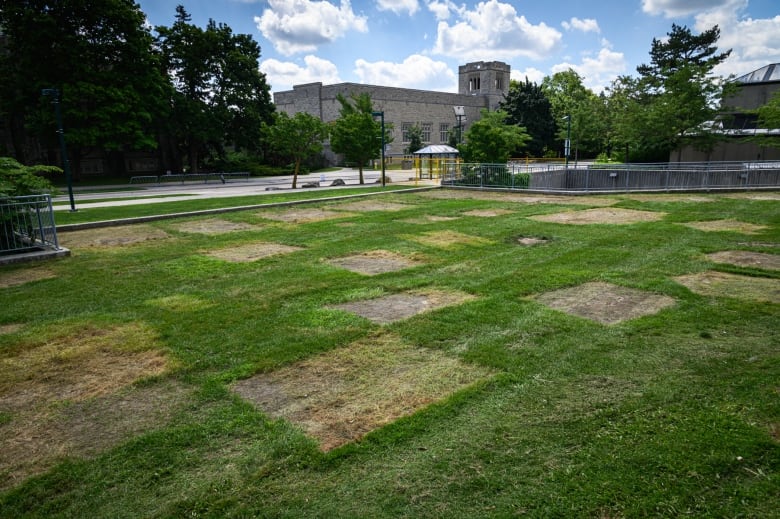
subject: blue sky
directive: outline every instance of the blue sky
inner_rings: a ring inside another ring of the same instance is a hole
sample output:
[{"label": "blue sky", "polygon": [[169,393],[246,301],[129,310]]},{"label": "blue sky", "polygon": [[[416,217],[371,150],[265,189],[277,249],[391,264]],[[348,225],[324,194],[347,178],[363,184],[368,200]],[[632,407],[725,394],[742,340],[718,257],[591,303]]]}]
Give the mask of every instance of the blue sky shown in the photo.
[{"label": "blue sky", "polygon": [[741,75],[771,63],[780,62],[780,2],[776,0],[603,0],[592,2],[577,0],[488,0],[459,2],[447,0],[221,0],[137,0],[152,26],[173,24],[176,5],[183,4],[197,26],[205,26],[209,19],[229,25],[237,33],[251,34],[261,47],[260,69],[266,74],[273,92],[291,89],[292,85],[320,81],[326,84],[348,82],[456,92],[458,66],[471,61],[503,61],[511,65],[513,79],[541,82],[546,75],[571,68],[579,73],[587,86],[598,93],[619,75],[636,75],[636,66],[648,62],[652,38],[663,38],[674,23],[688,26],[697,33],[718,24],[721,29],[720,49],[733,49],[731,57],[715,71],[721,75]]}]

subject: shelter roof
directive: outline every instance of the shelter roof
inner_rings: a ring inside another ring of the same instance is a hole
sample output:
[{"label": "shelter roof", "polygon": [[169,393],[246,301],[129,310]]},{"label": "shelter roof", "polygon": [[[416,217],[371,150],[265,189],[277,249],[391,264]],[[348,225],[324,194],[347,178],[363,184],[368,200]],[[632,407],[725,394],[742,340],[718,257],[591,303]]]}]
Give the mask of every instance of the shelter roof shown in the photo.
[{"label": "shelter roof", "polygon": [[413,154],[418,155],[446,155],[459,154],[459,150],[450,146],[446,145],[430,145],[414,152]]}]

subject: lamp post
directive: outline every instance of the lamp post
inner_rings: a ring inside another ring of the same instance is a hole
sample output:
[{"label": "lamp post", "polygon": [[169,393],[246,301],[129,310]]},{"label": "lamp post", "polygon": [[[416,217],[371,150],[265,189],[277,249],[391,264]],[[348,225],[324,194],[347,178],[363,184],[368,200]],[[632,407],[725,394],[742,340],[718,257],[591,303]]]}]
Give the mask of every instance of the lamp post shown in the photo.
[{"label": "lamp post", "polygon": [[565,167],[568,172],[568,166],[571,144],[570,138],[571,130],[571,115],[567,115],[563,118],[567,121],[567,137],[565,143]]},{"label": "lamp post", "polygon": [[465,106],[454,106],[453,108],[456,118],[458,122],[457,129],[458,127],[458,144],[462,144],[463,140],[463,120],[465,117]]},{"label": "lamp post", "polygon": [[385,134],[384,115],[384,111],[375,111],[371,113],[373,117],[380,116],[381,126],[381,182],[383,187],[385,187]]},{"label": "lamp post", "polygon": [[67,152],[64,136],[60,103],[60,93],[58,89],[54,88],[48,88],[41,91],[42,96],[52,97],[52,104],[54,105],[57,125],[57,132],[59,136],[59,141],[61,150],[63,169],[65,173],[68,190],[71,212],[76,212],[72,183],[72,179]]}]

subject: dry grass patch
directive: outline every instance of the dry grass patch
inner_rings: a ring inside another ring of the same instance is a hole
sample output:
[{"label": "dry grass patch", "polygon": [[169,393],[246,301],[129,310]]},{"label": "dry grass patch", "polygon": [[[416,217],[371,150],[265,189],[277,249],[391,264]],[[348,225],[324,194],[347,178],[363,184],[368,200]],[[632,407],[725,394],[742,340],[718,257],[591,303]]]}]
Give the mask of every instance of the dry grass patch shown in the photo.
[{"label": "dry grass patch", "polygon": [[716,197],[699,196],[691,194],[686,194],[683,193],[679,194],[631,194],[621,195],[621,197],[626,199],[643,202],[679,202],[702,203],[713,202],[718,201]]},{"label": "dry grass patch", "polygon": [[735,193],[724,196],[728,198],[741,199],[745,199],[761,201],[776,201],[780,200],[780,193],[774,192],[749,192],[745,193]]},{"label": "dry grass patch", "polygon": [[182,222],[172,227],[182,232],[214,235],[237,231],[258,229],[258,227],[250,224],[239,222],[233,222],[228,220],[216,218],[200,220]]},{"label": "dry grass patch", "polygon": [[12,324],[0,325],[0,335],[6,335],[15,333],[22,329],[25,325],[18,323],[10,323]]},{"label": "dry grass patch", "polygon": [[355,216],[353,213],[336,211],[316,208],[301,208],[299,209],[292,209],[281,211],[264,211],[257,214],[262,218],[290,223],[304,223],[344,218]]},{"label": "dry grass patch", "polygon": [[525,246],[531,246],[545,244],[551,241],[547,238],[543,237],[525,236],[521,236],[516,239],[518,244]]},{"label": "dry grass patch", "polygon": [[344,210],[349,211],[365,212],[376,211],[384,211],[395,212],[415,208],[415,205],[398,203],[394,202],[389,202],[377,200],[360,200],[362,201],[353,202],[333,207],[340,211]]},{"label": "dry grass patch", "polygon": [[730,264],[745,267],[752,267],[769,270],[780,270],[780,255],[747,251],[722,251],[716,253],[708,254],[706,257],[713,262]]},{"label": "dry grass patch", "polygon": [[574,196],[552,195],[532,195],[509,192],[501,192],[459,189],[441,189],[422,193],[418,195],[439,199],[461,199],[486,200],[534,204],[553,204],[576,205],[585,205],[603,207],[614,205],[620,200],[599,196]]},{"label": "dry grass patch", "polygon": [[535,299],[551,308],[606,324],[612,324],[656,313],[665,308],[675,304],[675,300],[670,297],[601,282],[591,282],[579,286],[559,290],[540,295]]},{"label": "dry grass patch", "polygon": [[356,255],[328,260],[329,264],[349,270],[358,273],[366,275],[375,275],[384,273],[397,271],[422,264],[418,261],[401,255],[396,253],[384,250],[375,250]]},{"label": "dry grass patch", "polygon": [[502,209],[477,209],[469,211],[462,213],[466,216],[485,217],[495,217],[513,213],[513,211]]},{"label": "dry grass patch", "polygon": [[736,232],[746,234],[755,234],[768,228],[766,226],[747,223],[734,220],[716,220],[714,221],[692,222],[684,223],[685,226],[707,232],[716,232],[720,231],[731,232]]},{"label": "dry grass patch", "polygon": [[211,302],[191,295],[181,294],[177,294],[155,299],[147,300],[146,304],[162,309],[177,312],[191,312],[209,308],[213,306]]},{"label": "dry grass patch", "polygon": [[530,219],[544,222],[583,225],[590,224],[631,224],[635,223],[661,220],[665,217],[666,213],[616,208],[599,208],[586,210],[569,211],[551,214],[531,216]]},{"label": "dry grass patch", "polygon": [[373,299],[344,303],[328,307],[357,314],[378,324],[386,324],[405,319],[421,313],[449,306],[458,305],[476,298],[463,292],[435,290],[416,291],[389,295]]},{"label": "dry grass patch", "polygon": [[[143,378],[163,374],[172,366],[157,346],[157,336],[150,328],[136,324],[99,328],[90,324],[69,327],[46,339],[37,338],[7,348],[0,359],[0,412],[11,418],[0,427],[0,487],[13,485],[30,475],[41,472],[65,455],[93,453],[144,424],[143,414],[157,415],[166,407],[146,393],[139,397],[116,397],[115,393]],[[100,404],[100,399],[117,405]]]},{"label": "dry grass patch", "polygon": [[36,281],[55,278],[56,274],[52,270],[45,268],[38,267],[36,268],[29,268],[16,270],[8,272],[0,273],[0,289],[13,287]]},{"label": "dry grass patch", "polygon": [[235,262],[249,262],[256,261],[263,258],[276,255],[292,253],[303,249],[298,247],[275,243],[261,242],[257,242],[208,252],[207,255],[213,257],[226,261]]},{"label": "dry grass patch", "polygon": [[456,220],[460,217],[441,216],[433,215],[426,215],[420,218],[412,218],[400,220],[405,223],[420,224],[431,223],[444,222]]},{"label": "dry grass patch", "polygon": [[492,372],[486,368],[465,364],[440,352],[410,346],[391,333],[359,341],[350,345],[269,373],[258,375],[234,384],[234,391],[271,416],[285,419],[299,426],[309,435],[317,439],[322,450],[327,451],[361,438],[368,433],[400,418],[414,413],[433,402],[443,400],[453,393],[491,376]]},{"label": "dry grass patch", "polygon": [[776,303],[780,303],[780,279],[750,277],[713,271],[705,272],[676,277],[675,280],[688,288],[693,292],[705,296],[724,297]]},{"label": "dry grass patch", "polygon": [[462,233],[455,231],[436,231],[415,235],[404,235],[403,238],[428,246],[447,249],[450,248],[456,248],[462,246],[478,246],[490,244],[492,242],[487,239]]},{"label": "dry grass patch", "polygon": [[61,233],[60,238],[60,244],[72,250],[80,248],[95,247],[114,247],[130,245],[155,240],[165,239],[171,236],[163,230],[149,225],[138,224],[76,231]]}]

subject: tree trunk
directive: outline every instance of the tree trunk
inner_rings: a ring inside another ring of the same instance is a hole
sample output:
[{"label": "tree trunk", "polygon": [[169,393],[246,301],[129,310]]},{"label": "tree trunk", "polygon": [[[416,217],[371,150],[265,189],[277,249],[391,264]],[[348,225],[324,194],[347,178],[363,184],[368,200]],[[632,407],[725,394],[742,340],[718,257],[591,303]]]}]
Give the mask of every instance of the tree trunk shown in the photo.
[{"label": "tree trunk", "polygon": [[364,184],[363,167],[362,163],[359,163],[359,184],[363,185]]},{"label": "tree trunk", "polygon": [[198,167],[198,144],[194,140],[190,142],[189,149],[190,174],[197,174],[199,170]]},{"label": "tree trunk", "polygon": [[300,167],[301,159],[296,159],[295,162],[294,172],[292,184],[292,189],[296,189],[297,185],[297,178],[299,171]]}]

